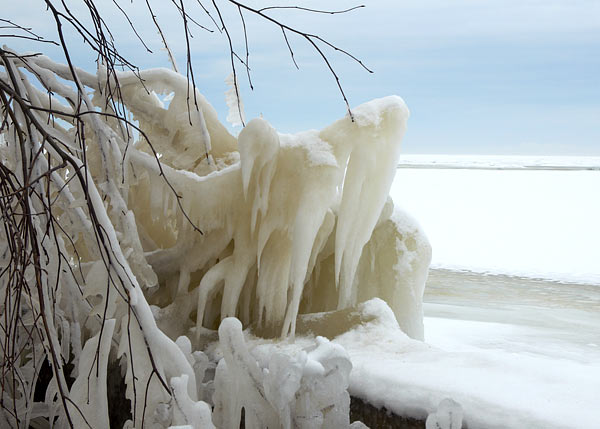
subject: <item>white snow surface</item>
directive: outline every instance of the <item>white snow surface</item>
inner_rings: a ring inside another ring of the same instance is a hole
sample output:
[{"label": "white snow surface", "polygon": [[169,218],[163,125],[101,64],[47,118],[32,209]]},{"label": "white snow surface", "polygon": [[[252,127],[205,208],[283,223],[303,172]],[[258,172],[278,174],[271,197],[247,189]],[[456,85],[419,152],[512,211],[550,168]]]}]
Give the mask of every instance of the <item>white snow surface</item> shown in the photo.
[{"label": "white snow surface", "polygon": [[[511,339],[514,335],[523,339],[529,335],[532,342],[538,332],[524,326],[486,322],[458,321],[436,318],[426,318],[426,340],[443,346],[445,350],[407,337],[396,327],[390,310],[383,301],[375,299],[365,304],[362,311],[378,317],[337,337],[333,342],[342,345],[349,354],[353,364],[349,389],[351,395],[368,399],[374,406],[383,406],[397,414],[423,419],[439,410],[439,404],[447,398],[459,403],[464,413],[464,422],[470,428],[545,428],[585,428],[597,421],[598,391],[600,384],[600,353],[594,350],[578,359],[570,359],[549,353],[546,346],[525,354],[512,348]],[[481,342],[488,340],[488,348],[481,347]]]},{"label": "white snow surface", "polygon": [[[396,206],[401,206],[417,218],[427,235],[433,248],[432,267],[516,275],[572,282],[600,284],[600,199],[597,194],[600,187],[600,171],[584,169],[600,165],[600,158],[517,157],[415,156],[401,159],[401,164],[407,165],[407,160],[418,161],[416,168],[399,168],[390,192]],[[562,166],[563,169],[550,168],[542,171],[524,168],[516,170],[480,169],[473,166],[524,166],[531,165]],[[443,162],[460,168],[439,168]]]}]

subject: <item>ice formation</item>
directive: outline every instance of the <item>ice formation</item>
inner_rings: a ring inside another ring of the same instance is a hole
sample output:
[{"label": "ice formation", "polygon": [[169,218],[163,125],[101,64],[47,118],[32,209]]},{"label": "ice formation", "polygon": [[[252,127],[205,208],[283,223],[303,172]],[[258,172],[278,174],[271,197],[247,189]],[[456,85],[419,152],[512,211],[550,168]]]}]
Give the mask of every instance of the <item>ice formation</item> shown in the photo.
[{"label": "ice formation", "polygon": [[213,422],[219,427],[238,427],[244,409],[246,427],[261,428],[271,427],[294,428],[348,427],[350,398],[347,391],[349,375],[352,365],[344,349],[322,337],[317,337],[315,344],[306,349],[283,348],[273,351],[270,346],[267,351],[254,356],[247,347],[243,337],[241,323],[236,318],[226,318],[221,324],[218,332],[223,356],[216,370]]},{"label": "ice formation", "polygon": [[[217,425],[236,425],[244,406],[248,427],[259,427],[268,420],[285,426],[348,425],[346,383],[351,364],[342,351],[320,338],[315,349],[274,356],[261,366],[244,347],[240,327],[250,328],[256,336],[293,338],[299,314],[346,309],[377,295],[387,301],[403,331],[417,339],[423,336],[421,300],[431,254],[429,243],[416,223],[392,205],[388,195],[409,113],[403,101],[394,95],[353,108],[354,122],[347,116],[321,131],[312,130],[294,135],[279,134],[263,119],[250,120],[236,139],[219,123],[215,111],[197,90],[188,97],[189,83],[183,76],[160,68],[108,77],[104,68],[93,74],[58,64],[40,55],[25,60],[4,58],[5,77],[21,76],[12,84],[37,109],[26,112],[45,137],[34,131],[26,138],[31,147],[48,157],[22,158],[16,133],[3,131],[0,146],[1,163],[21,181],[20,166],[26,164],[39,177],[30,210],[42,214],[35,225],[45,258],[38,277],[30,265],[23,280],[32,285],[30,299],[21,301],[16,326],[0,330],[3,345],[11,328],[24,352],[18,372],[21,388],[1,393],[28,422],[58,417],[61,424],[91,422],[94,427],[107,427],[108,405],[96,406],[106,394],[108,361],[119,359],[132,412],[127,427],[210,426],[210,400],[217,406],[212,421]],[[52,378],[42,408],[32,400],[39,376],[40,358],[49,349],[62,351],[51,360]],[[224,359],[218,364],[214,384],[204,378],[211,364],[202,350],[213,340],[218,325]],[[12,267],[8,230],[0,231],[1,267]],[[120,106],[106,102],[106,92],[117,80],[120,87]],[[125,109],[139,128],[114,118],[115,109]],[[41,316],[49,325],[45,333],[29,334]],[[5,192],[6,207],[20,207],[16,192]],[[7,297],[14,277],[2,276],[0,292]],[[239,397],[230,398],[232,384],[244,387]],[[14,423],[14,417],[3,412],[0,422]],[[46,93],[28,81],[33,75]],[[85,147],[81,148],[81,129],[85,129]],[[56,121],[43,112],[52,107]],[[48,170],[68,158],[68,165]],[[43,232],[44,225],[53,225],[52,233]],[[158,95],[169,96],[167,108]],[[11,120],[25,120],[22,112]],[[251,414],[254,405],[261,416]]]},{"label": "ice formation", "polygon": [[[383,293],[413,336],[422,337],[421,317],[419,305],[430,256],[429,245],[417,226],[385,202],[392,181],[408,111],[399,97],[388,97],[354,108],[355,123],[346,117],[321,131],[310,131],[294,135],[280,135],[263,119],[254,119],[239,133],[237,153],[214,115],[206,115],[206,125],[216,131],[209,133],[213,155],[221,147],[219,156],[205,157],[185,172],[177,168],[182,163],[164,155],[163,140],[153,149],[162,154],[163,170],[180,195],[191,222],[187,222],[175,205],[176,201],[165,182],[147,172],[154,160],[138,155],[136,162],[143,170],[131,182],[130,200],[141,232],[148,261],[158,276],[160,287],[157,296],[184,296],[185,304],[176,306],[178,315],[196,313],[197,334],[202,326],[215,329],[223,317],[237,316],[245,325],[254,324],[259,332],[286,335],[294,333],[298,312],[324,311],[351,306],[359,300]],[[146,112],[132,111],[141,124],[160,115],[151,112],[148,103]],[[189,291],[197,295],[197,306],[189,298]],[[204,234],[194,233],[192,224],[196,225]],[[366,243],[369,251],[360,265]],[[169,110],[179,98],[176,92]],[[224,135],[227,146],[223,147],[220,142]],[[220,170],[201,175],[207,169]],[[409,300],[400,299],[403,293]]]},{"label": "ice formation", "polygon": [[240,126],[245,124],[245,116],[243,108],[243,104],[234,74],[232,73],[224,80],[229,87],[225,94],[225,98],[228,109],[227,122],[234,126]]},{"label": "ice formation", "polygon": [[462,429],[463,411],[461,405],[448,397],[440,402],[436,412],[429,414],[426,420],[426,429]]}]

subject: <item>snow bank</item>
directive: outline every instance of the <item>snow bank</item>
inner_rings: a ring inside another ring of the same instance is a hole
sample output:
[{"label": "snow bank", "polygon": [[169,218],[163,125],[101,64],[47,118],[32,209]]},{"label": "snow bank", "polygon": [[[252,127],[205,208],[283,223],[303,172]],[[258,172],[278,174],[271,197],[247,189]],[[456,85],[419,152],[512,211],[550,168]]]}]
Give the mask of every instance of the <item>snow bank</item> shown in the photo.
[{"label": "snow bank", "polygon": [[[587,359],[568,359],[561,354],[547,354],[549,349],[543,347],[535,352],[522,353],[515,349],[513,334],[517,332],[533,343],[529,328],[495,323],[426,318],[428,337],[433,343],[443,345],[446,350],[409,338],[400,328],[393,312],[384,301],[375,298],[349,309],[299,316],[295,341],[277,341],[254,337],[248,330],[242,338],[240,322],[234,323],[238,341],[244,341],[247,359],[257,368],[262,368],[255,377],[263,383],[266,376],[281,377],[280,385],[289,384],[291,390],[297,389],[301,368],[313,367],[303,360],[304,353],[315,348],[315,342],[344,347],[338,351],[341,361],[348,358],[353,364],[347,382],[350,395],[360,398],[377,407],[384,407],[396,414],[427,421],[427,427],[460,428],[462,421],[467,427],[499,429],[533,428],[538,429],[581,428],[596,420],[597,386],[600,381],[600,369],[597,351]],[[213,354],[218,357],[228,353],[221,344]],[[477,347],[470,343],[484,340],[488,347]],[[280,359],[295,363],[275,366]],[[227,358],[219,365],[229,365]],[[322,386],[324,392],[334,388]],[[314,371],[323,370],[316,364]],[[337,397],[335,393],[329,393],[330,398]],[[323,340],[321,335],[326,336],[330,341]],[[336,427],[346,427],[346,422]]]}]

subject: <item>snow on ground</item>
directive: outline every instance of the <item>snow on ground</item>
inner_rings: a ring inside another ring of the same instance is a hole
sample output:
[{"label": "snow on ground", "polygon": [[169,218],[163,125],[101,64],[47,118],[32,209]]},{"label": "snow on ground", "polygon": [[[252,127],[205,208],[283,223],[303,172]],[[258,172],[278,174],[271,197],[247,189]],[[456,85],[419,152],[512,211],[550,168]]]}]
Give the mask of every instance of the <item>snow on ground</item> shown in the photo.
[{"label": "snow on ground", "polygon": [[[356,328],[333,341],[343,345],[353,361],[350,383],[350,393],[400,414],[423,419],[446,397],[458,402],[464,410],[464,420],[469,428],[527,428],[538,429],[595,427],[598,418],[600,375],[600,352],[597,329],[600,318],[600,290],[594,288],[596,294],[588,305],[557,310],[556,306],[544,307],[544,295],[539,293],[537,305],[522,305],[514,294],[512,300],[505,298],[511,287],[499,285],[495,276],[479,275],[479,289],[477,293],[455,291],[454,295],[444,295],[441,284],[458,284],[463,273],[448,272],[436,278],[437,285],[427,297],[425,325],[427,344],[412,340],[390,327],[386,319],[386,309],[379,303],[371,303],[372,311],[380,311],[381,320]],[[568,296],[574,285],[561,285],[568,289],[561,294]],[[468,296],[457,305],[455,296]],[[494,289],[500,298],[494,302]],[[596,343],[588,342],[595,337]],[[562,288],[557,284],[550,287]]]},{"label": "snow on ground", "polygon": [[[383,350],[377,347],[366,347],[355,339],[355,344],[342,342],[353,362],[350,389],[352,395],[368,398],[375,406],[383,406],[397,413],[423,419],[445,398],[451,398],[462,405],[468,428],[593,428],[598,418],[598,386],[600,382],[600,363],[585,364],[574,361],[554,359],[539,355],[493,350],[452,351],[433,348],[422,351],[406,351],[406,345],[399,345],[397,350]],[[482,336],[501,334],[516,328],[484,322],[465,322],[459,326],[462,332],[478,333]],[[438,323],[427,321],[426,327],[442,337],[455,335],[457,324]],[[381,341],[398,342],[392,338]]]},{"label": "snow on ground", "polygon": [[394,201],[418,219],[430,239],[433,249],[433,267],[528,276],[559,280],[600,284],[600,199],[597,194],[600,187],[600,170],[524,170],[472,169],[475,164],[491,166],[506,165],[549,165],[578,168],[585,166],[600,166],[600,158],[561,158],[499,157],[462,157],[424,156],[419,162],[432,164],[437,159],[452,164],[452,168],[399,168],[390,193]]}]

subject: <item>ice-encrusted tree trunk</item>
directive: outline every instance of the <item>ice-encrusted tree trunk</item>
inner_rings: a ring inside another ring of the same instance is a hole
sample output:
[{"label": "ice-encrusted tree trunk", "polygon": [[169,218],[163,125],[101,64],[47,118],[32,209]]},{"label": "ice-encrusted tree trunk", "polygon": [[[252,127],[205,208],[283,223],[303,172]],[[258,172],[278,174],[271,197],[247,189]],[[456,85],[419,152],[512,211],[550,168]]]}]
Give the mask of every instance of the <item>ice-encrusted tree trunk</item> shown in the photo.
[{"label": "ice-encrusted tree trunk", "polygon": [[[118,54],[102,17],[91,1],[84,9],[93,17],[93,28],[86,28],[75,11],[46,0],[67,64],[59,64],[40,54],[20,54],[4,46],[0,51],[0,98],[3,112],[0,128],[0,204],[3,228],[0,232],[1,386],[0,427],[107,427],[115,422],[115,407],[126,408],[127,427],[212,426],[211,405],[216,407],[214,423],[232,424],[246,404],[257,403],[259,416],[246,415],[246,423],[259,427],[265,421],[308,427],[344,422],[349,368],[345,354],[321,339],[314,350],[262,362],[245,349],[239,328],[231,319],[219,331],[224,358],[216,369],[215,383],[209,380],[214,365],[204,352],[221,320],[233,315],[262,335],[294,335],[297,313],[343,309],[376,295],[387,299],[403,327],[414,336],[421,336],[419,301],[430,248],[414,224],[395,214],[386,199],[408,113],[401,99],[393,96],[361,107],[323,131],[287,136],[277,134],[265,120],[251,120],[236,139],[219,123],[213,109],[195,87],[189,55],[186,76],[164,69],[138,70]],[[98,70],[93,74],[75,67],[61,28],[66,25],[74,27],[99,56]],[[257,9],[229,0],[242,14],[253,13],[280,27],[285,38],[294,33],[306,39],[330,66],[321,49],[330,43],[270,18],[267,9]],[[217,1],[210,15],[230,41],[233,75],[233,108],[242,120],[234,50]],[[123,380],[127,402],[109,403],[110,377]],[[190,17],[183,1],[173,3],[181,15],[188,44]],[[11,29],[40,42],[30,30],[7,21]],[[250,380],[237,399],[227,399],[244,380]],[[275,393],[280,381],[291,378],[297,381]],[[116,71],[119,62],[129,65],[130,71]],[[383,261],[383,278],[373,261]],[[327,367],[334,361],[336,370],[314,370]],[[171,94],[168,106],[159,98]],[[156,16],[146,2],[157,28]]]}]

